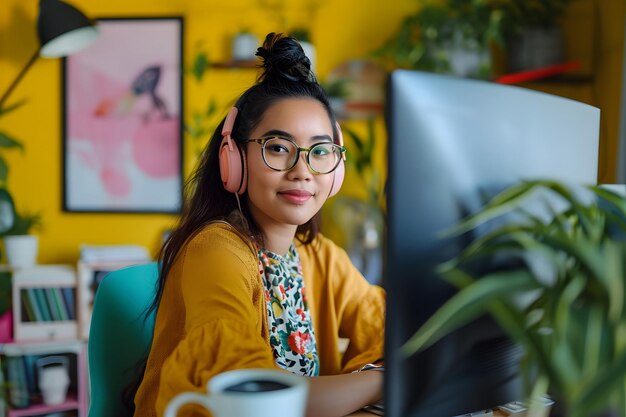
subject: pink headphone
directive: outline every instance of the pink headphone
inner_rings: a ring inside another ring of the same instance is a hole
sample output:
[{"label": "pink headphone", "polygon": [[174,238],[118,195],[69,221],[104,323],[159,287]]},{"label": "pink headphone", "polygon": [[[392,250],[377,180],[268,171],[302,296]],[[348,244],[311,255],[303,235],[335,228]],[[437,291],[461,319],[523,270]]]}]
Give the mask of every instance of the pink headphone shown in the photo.
[{"label": "pink headphone", "polygon": [[[231,137],[234,124],[238,111],[237,107],[232,107],[229,111],[224,122],[222,132],[223,139],[220,145],[219,155],[220,171],[221,178],[225,189],[229,192],[241,195],[245,192],[247,184],[247,178],[245,154],[240,151],[236,143]],[[334,175],[332,187],[328,197],[332,197],[340,190],[345,174],[345,153],[338,167],[333,171]],[[343,147],[343,138],[340,126],[336,122],[336,126],[338,133],[338,144]]]}]

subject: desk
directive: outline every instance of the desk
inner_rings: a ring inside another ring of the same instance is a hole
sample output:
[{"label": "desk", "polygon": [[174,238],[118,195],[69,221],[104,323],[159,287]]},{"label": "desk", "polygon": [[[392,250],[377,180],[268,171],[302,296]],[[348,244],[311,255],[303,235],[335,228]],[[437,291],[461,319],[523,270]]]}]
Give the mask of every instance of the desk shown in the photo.
[{"label": "desk", "polygon": [[[356,412],[351,414],[347,417],[376,417],[376,415],[368,412],[362,411],[358,411]],[[502,413],[498,411],[494,411],[493,415],[495,416],[493,417],[505,417],[505,414]]]}]

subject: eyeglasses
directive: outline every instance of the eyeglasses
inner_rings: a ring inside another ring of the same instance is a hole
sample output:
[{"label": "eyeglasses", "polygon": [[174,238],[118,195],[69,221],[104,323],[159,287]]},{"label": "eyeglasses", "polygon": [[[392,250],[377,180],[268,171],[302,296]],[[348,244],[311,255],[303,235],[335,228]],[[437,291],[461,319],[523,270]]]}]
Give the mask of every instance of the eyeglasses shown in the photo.
[{"label": "eyeglasses", "polygon": [[257,139],[249,139],[245,142],[256,142],[262,146],[262,156],[265,163],[270,169],[277,171],[287,171],[292,169],[297,163],[300,157],[300,152],[306,152],[306,162],[311,171],[317,174],[327,174],[335,170],[341,161],[342,155],[347,150],[343,147],[334,143],[326,142],[318,143],[309,148],[304,148],[300,147],[293,141],[287,138],[275,137],[268,137]]}]

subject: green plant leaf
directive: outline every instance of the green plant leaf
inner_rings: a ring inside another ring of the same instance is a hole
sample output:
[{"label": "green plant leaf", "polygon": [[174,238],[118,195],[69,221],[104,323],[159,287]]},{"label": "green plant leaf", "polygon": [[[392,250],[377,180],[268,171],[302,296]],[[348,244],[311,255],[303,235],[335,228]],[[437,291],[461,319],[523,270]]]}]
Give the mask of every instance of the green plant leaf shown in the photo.
[{"label": "green plant leaf", "polygon": [[457,225],[447,230],[443,231],[439,234],[443,237],[462,234],[467,232],[498,216],[511,211],[518,206],[521,201],[527,197],[528,192],[536,186],[532,183],[524,182],[506,189],[497,195],[486,204],[481,211],[469,216]]},{"label": "green plant leaf", "polygon": [[[491,274],[462,289],[451,298],[439,309],[433,315],[401,348],[402,354],[409,356],[420,350],[424,349],[436,342],[444,335],[458,328],[486,312],[486,302],[507,296],[518,291],[528,291],[538,288],[537,283],[527,270],[515,270]],[[457,270],[447,271],[446,275],[462,273]],[[460,278],[447,278],[454,281]]]},{"label": "green plant leaf", "polygon": [[5,186],[7,182],[8,176],[8,166],[6,163],[5,159],[0,154],[0,186]]},{"label": "green plant leaf", "polygon": [[209,102],[205,114],[206,117],[210,117],[213,115],[214,115],[217,110],[217,105],[216,101],[214,97],[212,97]]},{"label": "green plant leaf", "polygon": [[12,288],[11,283],[12,279],[12,275],[10,271],[0,271],[0,316],[4,314],[11,308],[12,292]]},{"label": "green plant leaf", "polygon": [[24,105],[27,101],[26,99],[23,99],[13,104],[3,108],[0,108],[0,116],[2,116],[14,111]]},{"label": "green plant leaf", "polygon": [[5,187],[0,187],[0,235],[6,235],[7,231],[11,229],[14,225],[16,216],[15,207],[12,196]]},{"label": "green plant leaf", "polygon": [[22,143],[11,137],[5,133],[4,132],[0,132],[0,147],[5,148],[18,148],[23,151],[24,149]]},{"label": "green plant leaf", "polygon": [[203,79],[205,72],[210,68],[210,64],[207,53],[203,51],[199,51],[194,58],[191,68],[191,72],[194,78],[199,82]]},{"label": "green plant leaf", "polygon": [[597,376],[585,391],[578,398],[572,398],[571,412],[572,417],[585,417],[592,414],[592,412],[601,410],[606,404],[609,397],[615,394],[615,391],[621,383],[623,385],[626,373],[626,352],[623,352],[613,363],[601,370],[598,370]]},{"label": "green plant leaf", "polygon": [[5,232],[5,235],[25,235],[37,229],[41,229],[42,225],[42,219],[40,214],[36,213],[32,213],[20,214],[16,212],[14,222],[12,226],[9,230]]}]

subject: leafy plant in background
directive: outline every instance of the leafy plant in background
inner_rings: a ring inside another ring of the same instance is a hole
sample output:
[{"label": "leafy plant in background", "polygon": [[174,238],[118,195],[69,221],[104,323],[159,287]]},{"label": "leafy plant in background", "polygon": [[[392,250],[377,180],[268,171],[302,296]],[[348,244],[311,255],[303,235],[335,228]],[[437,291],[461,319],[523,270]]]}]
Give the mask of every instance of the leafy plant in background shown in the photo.
[{"label": "leafy plant in background", "polygon": [[[3,153],[0,153],[0,236],[4,236],[22,234],[27,234],[36,226],[41,226],[41,215],[21,215],[16,212],[13,199],[7,187],[9,172],[9,168],[4,157]],[[11,273],[8,271],[0,271],[0,315],[2,315],[10,309],[12,296],[11,289]],[[23,144],[5,132],[0,131],[0,147],[4,151],[14,149],[24,150]],[[17,109],[26,102],[23,100],[5,108],[0,108],[0,118]]]},{"label": "leafy plant in background", "polygon": [[[3,153],[0,153],[0,236],[23,234],[27,234],[36,226],[41,226],[41,215],[22,215],[16,212],[14,202],[11,194],[8,189],[8,184],[9,168],[4,157]],[[0,132],[0,148],[4,151],[14,149],[18,149],[23,152],[24,148],[22,143],[5,132]],[[0,117],[2,117],[20,107],[26,102],[23,100],[17,103],[0,110]]]},{"label": "leafy plant in background", "polygon": [[298,40],[298,41],[303,42],[311,42],[310,34],[308,30],[303,28],[296,28],[289,31],[290,35]]},{"label": "leafy plant in background", "polygon": [[38,213],[29,213],[21,214],[16,212],[13,224],[10,229],[5,232],[5,236],[21,235],[25,235],[29,234],[35,230],[40,230],[42,227],[42,216]]},{"label": "leafy plant in background", "polygon": [[[193,147],[196,158],[200,155],[209,137],[214,131],[216,127],[214,120],[217,110],[217,105],[215,99],[210,98],[204,110],[201,111],[195,110],[191,112],[191,116],[188,121],[184,123],[184,127],[185,131],[192,140]],[[191,75],[198,83],[202,82],[206,73],[211,66],[208,54],[203,47],[202,41],[196,44],[196,51],[190,67],[187,69],[186,73]]]},{"label": "leafy plant in background", "polygon": [[354,263],[371,283],[377,283],[380,278],[383,270],[378,270],[382,265],[381,250],[384,221],[384,201],[381,176],[374,162],[374,155],[376,143],[375,119],[369,117],[366,121],[366,135],[361,134],[347,125],[342,125],[342,131],[346,140],[346,146],[350,149],[346,153],[347,175],[355,175],[362,184],[365,197],[340,194],[333,203],[333,216],[338,224],[342,227],[347,239],[348,252]]},{"label": "leafy plant in background", "polygon": [[[465,220],[452,231],[460,234],[499,219],[498,225],[475,240],[457,257],[441,267],[441,276],[461,290],[431,317],[403,347],[404,354],[409,355],[427,347],[454,329],[485,313],[490,314],[513,339],[521,344],[525,350],[524,373],[532,388],[529,392],[531,398],[549,391],[562,404],[568,417],[587,417],[610,411],[621,416],[626,415],[626,255],[626,200],[617,194],[596,186],[583,187],[590,195],[554,181],[532,181],[513,186],[494,198],[481,211]],[[545,205],[552,212],[551,221],[521,208],[520,203],[542,191],[558,198],[567,208],[556,210],[554,203]],[[484,275],[468,272],[472,263],[495,259],[499,256],[517,256],[522,262],[519,267],[492,270]],[[502,222],[502,214],[511,219],[510,213],[517,213],[519,220]]]},{"label": "leafy plant in background", "polygon": [[[419,6],[417,11],[403,20],[395,34],[372,54],[388,67],[425,70],[431,72],[446,73],[451,71],[450,54],[450,45],[461,44],[468,50],[487,52],[492,44],[505,49],[506,40],[519,33],[525,27],[552,25],[564,12],[571,0],[418,0]],[[481,71],[482,76],[488,76],[490,69],[487,64]]]},{"label": "leafy plant in background", "polygon": [[4,315],[11,307],[12,294],[11,277],[11,271],[0,271],[0,316]]},{"label": "leafy plant in background", "polygon": [[359,179],[363,182],[367,203],[378,208],[382,208],[382,187],[380,174],[374,163],[374,155],[376,143],[376,135],[374,119],[370,118],[366,120],[366,134],[362,135],[348,125],[342,125],[342,132],[351,142],[350,152],[346,152],[346,163],[355,170]]}]

